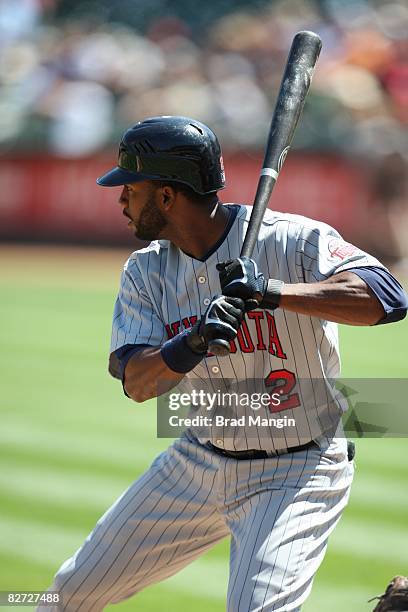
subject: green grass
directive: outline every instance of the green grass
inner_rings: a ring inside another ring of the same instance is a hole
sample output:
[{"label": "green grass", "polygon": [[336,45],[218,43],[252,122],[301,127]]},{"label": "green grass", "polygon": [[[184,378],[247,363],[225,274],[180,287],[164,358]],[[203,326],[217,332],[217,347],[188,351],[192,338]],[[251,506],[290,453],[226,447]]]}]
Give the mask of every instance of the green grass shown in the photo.
[{"label": "green grass", "polygon": [[[119,384],[107,375],[107,361],[111,314],[123,254],[108,253],[100,264],[89,253],[78,267],[78,257],[59,256],[57,251],[42,252],[34,250],[23,251],[22,257],[3,255],[4,274],[0,275],[1,341],[0,365],[2,377],[1,402],[0,490],[0,590],[21,589],[45,589],[61,562],[77,548],[106,508],[168,442],[155,437],[155,407],[152,401],[139,407],[122,396]],[[328,552],[316,579],[312,594],[304,608],[305,612],[358,612],[373,609],[365,600],[381,591],[394,573],[408,573],[406,546],[408,501],[406,456],[408,448],[407,439],[359,440],[356,476],[350,503],[330,543]],[[228,541],[223,543],[173,578],[146,590],[136,597],[111,609],[175,612],[187,610],[219,612],[225,609],[225,596],[228,573]],[[349,377],[408,377],[407,357],[408,325],[404,323],[374,328],[341,328],[343,375]]]}]

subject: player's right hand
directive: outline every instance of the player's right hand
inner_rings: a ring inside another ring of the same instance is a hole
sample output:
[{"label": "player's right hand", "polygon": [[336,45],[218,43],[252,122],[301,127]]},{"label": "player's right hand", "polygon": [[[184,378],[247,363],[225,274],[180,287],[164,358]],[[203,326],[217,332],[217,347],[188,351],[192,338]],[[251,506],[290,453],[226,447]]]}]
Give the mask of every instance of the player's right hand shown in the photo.
[{"label": "player's right hand", "polygon": [[239,298],[221,295],[214,297],[208,306],[199,323],[197,333],[207,344],[215,339],[220,339],[228,341],[235,339],[239,327],[244,317],[245,309],[245,304],[243,300]]}]

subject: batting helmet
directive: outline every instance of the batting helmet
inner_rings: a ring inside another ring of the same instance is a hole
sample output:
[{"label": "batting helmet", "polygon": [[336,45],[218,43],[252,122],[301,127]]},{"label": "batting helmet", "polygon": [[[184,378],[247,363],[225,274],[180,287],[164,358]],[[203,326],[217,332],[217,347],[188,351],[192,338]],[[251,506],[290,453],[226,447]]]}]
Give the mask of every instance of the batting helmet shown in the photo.
[{"label": "batting helmet", "polygon": [[199,194],[206,194],[225,188],[225,179],[220,146],[216,136],[207,126],[193,119],[177,116],[157,116],[139,122],[125,132],[120,143],[118,165],[96,180],[98,184],[104,186],[116,186],[146,180],[164,180],[175,181],[186,184]]}]

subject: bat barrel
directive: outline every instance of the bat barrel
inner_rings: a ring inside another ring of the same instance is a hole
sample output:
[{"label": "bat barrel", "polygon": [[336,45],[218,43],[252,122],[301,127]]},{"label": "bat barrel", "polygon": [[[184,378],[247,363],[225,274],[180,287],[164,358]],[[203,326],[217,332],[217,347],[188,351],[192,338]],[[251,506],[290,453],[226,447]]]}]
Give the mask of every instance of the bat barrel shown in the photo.
[{"label": "bat barrel", "polygon": [[315,65],[321,49],[321,39],[317,34],[307,31],[301,31],[296,34],[293,40],[280,88],[269,132],[265,155],[249,224],[241,251],[241,256],[251,257],[253,252],[264,214],[280,171],[286,158],[310,85]]},{"label": "bat barrel", "polygon": [[276,172],[275,180],[276,180],[284,162],[296,128],[310,85],[315,65],[321,49],[321,39],[317,34],[307,31],[302,31],[297,33],[293,40],[277,100],[275,111],[273,116],[263,165],[263,169],[268,168]]}]

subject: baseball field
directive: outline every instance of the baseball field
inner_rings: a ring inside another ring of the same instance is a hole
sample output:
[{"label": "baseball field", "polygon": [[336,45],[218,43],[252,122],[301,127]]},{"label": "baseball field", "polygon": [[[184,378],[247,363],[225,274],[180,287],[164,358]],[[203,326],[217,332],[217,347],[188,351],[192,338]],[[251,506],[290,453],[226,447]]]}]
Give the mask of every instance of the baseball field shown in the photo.
[{"label": "baseball field", "polygon": [[[1,423],[0,590],[42,590],[47,587],[60,563],[76,550],[99,517],[123,490],[147,467],[154,456],[171,441],[156,439],[156,409],[154,400],[138,406],[122,395],[119,383],[108,376],[107,365],[112,309],[119,281],[120,268],[128,255],[123,251],[45,248],[9,246],[0,248],[1,367],[2,379]],[[304,612],[365,612],[374,608],[366,600],[380,592],[395,573],[408,574],[407,542],[408,490],[407,439],[400,439],[366,439],[357,442],[357,469],[350,503],[329,544],[329,550],[315,581],[313,592],[304,608]],[[226,540],[180,574],[141,593],[138,597],[117,606],[117,610],[141,610],[145,612],[221,612],[224,608],[228,571],[228,544]],[[344,376],[376,378],[408,377],[408,322],[404,321],[397,324],[372,328],[341,327]]]}]

